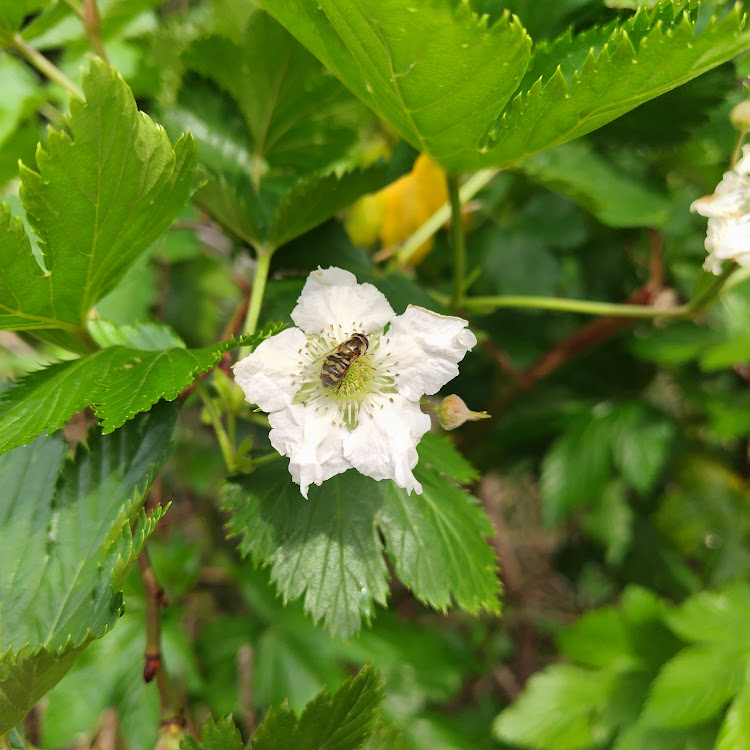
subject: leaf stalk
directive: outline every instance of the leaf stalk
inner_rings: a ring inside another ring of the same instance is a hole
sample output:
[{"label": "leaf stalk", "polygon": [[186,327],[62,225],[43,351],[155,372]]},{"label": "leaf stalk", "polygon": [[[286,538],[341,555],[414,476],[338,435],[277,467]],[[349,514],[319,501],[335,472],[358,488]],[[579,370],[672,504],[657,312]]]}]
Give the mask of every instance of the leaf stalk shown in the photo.
[{"label": "leaf stalk", "polygon": [[224,427],[221,416],[205,384],[199,376],[195,381],[195,390],[202,400],[205,408],[215,432],[222,454],[228,472],[233,473],[236,469],[236,459],[234,447],[230,441],[229,436]]},{"label": "leaf stalk", "polygon": [[[254,334],[257,328],[262,301],[270,268],[270,262],[274,250],[259,246],[256,250],[256,265],[253,277],[249,303],[243,329],[243,334]],[[239,353],[240,360],[251,352],[248,347],[242,347]]]}]

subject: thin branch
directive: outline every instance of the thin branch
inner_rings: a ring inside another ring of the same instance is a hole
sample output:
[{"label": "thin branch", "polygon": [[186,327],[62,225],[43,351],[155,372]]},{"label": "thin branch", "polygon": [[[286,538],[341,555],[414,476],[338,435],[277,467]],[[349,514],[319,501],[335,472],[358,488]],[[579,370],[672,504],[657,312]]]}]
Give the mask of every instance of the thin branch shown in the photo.
[{"label": "thin branch", "polygon": [[58,68],[43,55],[25,41],[19,33],[12,36],[12,48],[22,56],[29,63],[49,79],[59,85],[71,95],[79,100],[84,101],[85,97],[80,88],[74,83]]},{"label": "thin branch", "polygon": [[462,307],[466,262],[466,248],[458,180],[455,175],[448,175],[447,180],[451,211],[451,240],[453,255],[453,281],[452,308],[457,312]]},{"label": "thin branch", "polygon": [[173,698],[174,692],[170,681],[165,669],[161,649],[161,608],[167,607],[167,601],[163,590],[159,584],[152,567],[147,550],[144,548],[138,558],[138,564],[145,591],[146,615],[146,637],[145,660],[143,675],[145,683],[156,679],[160,701],[161,715],[162,722],[171,721],[177,714]]},{"label": "thin branch", "polygon": [[237,651],[237,666],[239,701],[247,734],[252,737],[257,727],[257,717],[255,709],[253,676],[254,658],[254,653],[250,644],[243,644]]}]

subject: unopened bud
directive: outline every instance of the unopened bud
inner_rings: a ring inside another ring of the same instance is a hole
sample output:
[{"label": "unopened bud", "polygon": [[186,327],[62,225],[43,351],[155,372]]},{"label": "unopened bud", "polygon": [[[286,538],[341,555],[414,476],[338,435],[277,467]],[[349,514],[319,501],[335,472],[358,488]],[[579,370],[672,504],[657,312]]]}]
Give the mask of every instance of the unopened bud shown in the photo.
[{"label": "unopened bud", "polygon": [[750,100],[746,99],[735,106],[731,111],[729,117],[731,124],[739,131],[744,132],[750,129]]},{"label": "unopened bud", "polygon": [[467,421],[474,421],[491,417],[487,412],[476,412],[469,410],[464,401],[458,395],[452,394],[444,398],[437,409],[437,414],[438,420],[442,428],[446,430],[452,430],[457,428]]}]

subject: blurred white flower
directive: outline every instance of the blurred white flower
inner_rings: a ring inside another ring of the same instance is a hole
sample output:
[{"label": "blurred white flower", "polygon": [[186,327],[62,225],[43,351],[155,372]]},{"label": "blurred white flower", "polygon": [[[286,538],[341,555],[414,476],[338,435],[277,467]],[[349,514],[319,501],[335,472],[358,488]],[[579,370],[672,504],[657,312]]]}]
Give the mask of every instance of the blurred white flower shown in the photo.
[{"label": "blurred white flower", "polygon": [[693,202],[690,209],[708,218],[708,223],[705,247],[709,254],[704,264],[705,269],[717,275],[721,273],[722,261],[733,260],[743,266],[750,266],[750,146],[744,146],[743,156],[736,164],[733,171],[726,172],[713,194],[699,199]]},{"label": "blurred white flower", "polygon": [[[397,317],[385,297],[371,284],[358,284],[354,275],[337,267],[311,272],[291,316],[297,328],[287,329],[261,343],[254,352],[234,366],[235,377],[247,400],[269,413],[271,443],[278,452],[290,458],[289,471],[306,498],[310,486],[352,468],[377,480],[392,479],[400,487],[419,493],[423,490],[411,472],[418,460],[416,446],[430,426],[430,418],[420,410],[420,397],[435,393],[458,374],[458,363],[477,341],[464,320],[413,306]],[[347,360],[347,371],[330,359],[332,353],[356,335],[353,346],[355,353],[365,348],[361,338],[366,337],[366,351]],[[320,378],[323,367],[337,379],[333,386]]]}]

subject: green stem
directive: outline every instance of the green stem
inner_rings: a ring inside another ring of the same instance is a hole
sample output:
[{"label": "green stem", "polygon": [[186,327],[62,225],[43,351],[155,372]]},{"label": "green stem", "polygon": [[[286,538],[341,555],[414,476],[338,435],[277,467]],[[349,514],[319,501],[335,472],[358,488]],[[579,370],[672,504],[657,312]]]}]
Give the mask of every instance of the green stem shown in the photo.
[{"label": "green stem", "polygon": [[732,263],[712,283],[709,287],[692,299],[689,303],[671,308],[661,308],[645,305],[634,305],[538,296],[503,296],[471,297],[463,300],[463,307],[468,310],[488,311],[503,308],[530,308],[561,311],[592,315],[648,319],[659,318],[689,318],[701,312],[715,300],[726,282],[740,267]]},{"label": "green stem", "polygon": [[747,128],[745,128],[739,131],[731,156],[730,163],[732,170],[740,158],[742,146],[745,138],[749,131]]},{"label": "green stem", "polygon": [[[256,332],[261,307],[270,268],[270,262],[274,251],[260,246],[256,251],[257,258],[253,278],[250,298],[243,328],[243,334],[248,335]],[[242,347],[239,353],[240,359],[251,353],[249,347]]]},{"label": "green stem", "polygon": [[197,377],[195,380],[195,389],[202,400],[215,432],[227,470],[231,473],[236,470],[236,465],[235,452],[222,422],[221,417],[212,398],[205,384],[201,378]]},{"label": "green stem", "polygon": [[[394,257],[394,264],[399,267],[407,266],[424,242],[437,233],[451,216],[451,205],[447,202],[434,214],[412,235],[406,240]],[[468,202],[500,172],[496,169],[486,169],[473,174],[458,191],[462,206]]]},{"label": "green stem", "polygon": [[43,55],[27,43],[19,34],[15,34],[12,38],[12,47],[34,67],[45,76],[62,87],[72,96],[82,101],[86,100],[85,99],[83,92],[58,68]]},{"label": "green stem", "polygon": [[451,212],[451,241],[453,252],[453,283],[452,306],[455,312],[461,309],[463,300],[466,257],[465,237],[462,216],[458,179],[455,175],[448,175],[447,180]]}]

